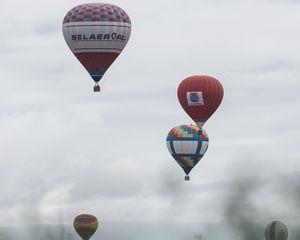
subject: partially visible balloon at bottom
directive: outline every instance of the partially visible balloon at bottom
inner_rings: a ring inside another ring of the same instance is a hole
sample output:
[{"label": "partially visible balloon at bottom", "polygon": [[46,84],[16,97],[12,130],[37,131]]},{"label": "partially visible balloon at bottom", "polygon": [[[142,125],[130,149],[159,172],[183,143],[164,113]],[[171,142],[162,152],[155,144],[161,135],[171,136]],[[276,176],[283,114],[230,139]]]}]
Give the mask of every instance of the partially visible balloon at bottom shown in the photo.
[{"label": "partially visible balloon at bottom", "polygon": [[265,231],[265,239],[268,240],[287,240],[288,238],[288,230],[287,226],[283,223],[279,221],[274,221],[269,224],[268,225]]},{"label": "partially visible balloon at bottom", "polygon": [[96,231],[98,227],[98,221],[96,217],[92,215],[88,214],[80,214],[82,215],[78,215],[74,220],[73,224],[76,231],[83,240],[89,240]]}]

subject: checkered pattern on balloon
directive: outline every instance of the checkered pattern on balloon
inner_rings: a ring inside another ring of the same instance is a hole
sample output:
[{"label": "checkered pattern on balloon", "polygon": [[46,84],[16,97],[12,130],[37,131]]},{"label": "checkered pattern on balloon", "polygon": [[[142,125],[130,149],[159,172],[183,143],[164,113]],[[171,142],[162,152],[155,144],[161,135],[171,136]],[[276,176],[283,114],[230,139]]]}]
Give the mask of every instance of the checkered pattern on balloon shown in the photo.
[{"label": "checkered pattern on balloon", "polygon": [[[91,3],[87,4],[83,4],[73,8],[67,13],[63,21],[63,30],[64,36],[69,47],[77,58],[89,73],[93,80],[97,83],[101,80],[106,71],[119,55],[126,45],[130,36],[131,30],[131,22],[129,17],[124,10],[116,6],[110,4],[96,3]],[[117,38],[117,36],[122,36],[122,38]],[[107,39],[106,36],[112,36]]]},{"label": "checkered pattern on balloon", "polygon": [[186,174],[189,174],[193,167],[201,160],[205,153],[208,147],[209,140],[208,136],[206,132],[203,128],[201,129],[195,126],[189,125],[182,125],[173,128],[168,134],[166,140],[168,149],[173,157],[176,161],[182,168]]}]

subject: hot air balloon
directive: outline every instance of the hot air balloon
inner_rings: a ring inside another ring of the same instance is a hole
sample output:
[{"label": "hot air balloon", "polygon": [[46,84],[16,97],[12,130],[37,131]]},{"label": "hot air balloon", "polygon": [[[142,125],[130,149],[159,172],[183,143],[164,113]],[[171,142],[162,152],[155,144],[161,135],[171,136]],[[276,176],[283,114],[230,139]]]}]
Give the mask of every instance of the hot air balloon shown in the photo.
[{"label": "hot air balloon", "polygon": [[220,82],[216,79],[212,77],[208,76],[194,76],[186,78],[182,81],[178,87],[177,93],[179,101],[181,105],[185,111],[195,122],[200,129],[204,124],[216,110],[220,104],[222,100],[223,96],[223,88]]},{"label": "hot air balloon", "polygon": [[287,240],[288,238],[288,230],[287,226],[283,223],[279,221],[272,221],[267,227],[265,231],[265,239],[268,240]]},{"label": "hot air balloon", "polygon": [[188,175],[193,168],[202,158],[207,150],[208,146],[209,140],[208,136],[204,129],[200,129],[196,126],[188,125],[182,125],[173,128],[168,134],[166,140],[168,149],[172,156],[184,171],[186,173],[185,180],[190,180]]},{"label": "hot air balloon", "polygon": [[82,239],[83,240],[89,240],[91,237],[96,231],[98,227],[98,221],[96,217],[92,215],[88,214],[80,214],[82,215],[78,215],[74,220],[73,224],[76,231],[80,236]]},{"label": "hot air balloon", "polygon": [[114,5],[102,3],[89,3],[79,5],[70,10],[66,15],[63,21],[63,35],[68,46],[77,58],[86,69],[95,82],[94,91],[100,91],[99,82],[107,70],[123,50],[129,39],[131,31],[131,23],[129,17],[124,10]]}]

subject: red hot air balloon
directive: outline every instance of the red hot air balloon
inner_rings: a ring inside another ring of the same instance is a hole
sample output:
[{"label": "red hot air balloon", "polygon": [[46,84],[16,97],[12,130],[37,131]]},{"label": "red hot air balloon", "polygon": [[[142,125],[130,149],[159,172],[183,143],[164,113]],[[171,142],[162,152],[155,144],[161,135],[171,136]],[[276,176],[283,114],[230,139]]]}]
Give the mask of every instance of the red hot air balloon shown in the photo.
[{"label": "red hot air balloon", "polygon": [[179,101],[181,105],[186,112],[195,122],[200,129],[204,124],[216,110],[220,104],[223,98],[223,88],[220,82],[216,79],[212,77],[208,76],[192,76],[183,80],[179,85],[177,93]]}]

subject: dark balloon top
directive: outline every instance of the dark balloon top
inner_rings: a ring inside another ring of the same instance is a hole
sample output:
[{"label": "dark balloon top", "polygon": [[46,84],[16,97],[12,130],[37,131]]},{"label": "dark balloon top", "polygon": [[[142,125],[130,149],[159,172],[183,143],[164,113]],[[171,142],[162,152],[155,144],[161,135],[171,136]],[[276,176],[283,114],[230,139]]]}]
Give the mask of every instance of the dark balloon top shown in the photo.
[{"label": "dark balloon top", "polygon": [[91,237],[96,231],[98,227],[98,221],[96,217],[92,215],[88,214],[80,214],[82,215],[78,215],[74,220],[73,224],[76,231],[80,236],[83,240],[89,240]]}]

